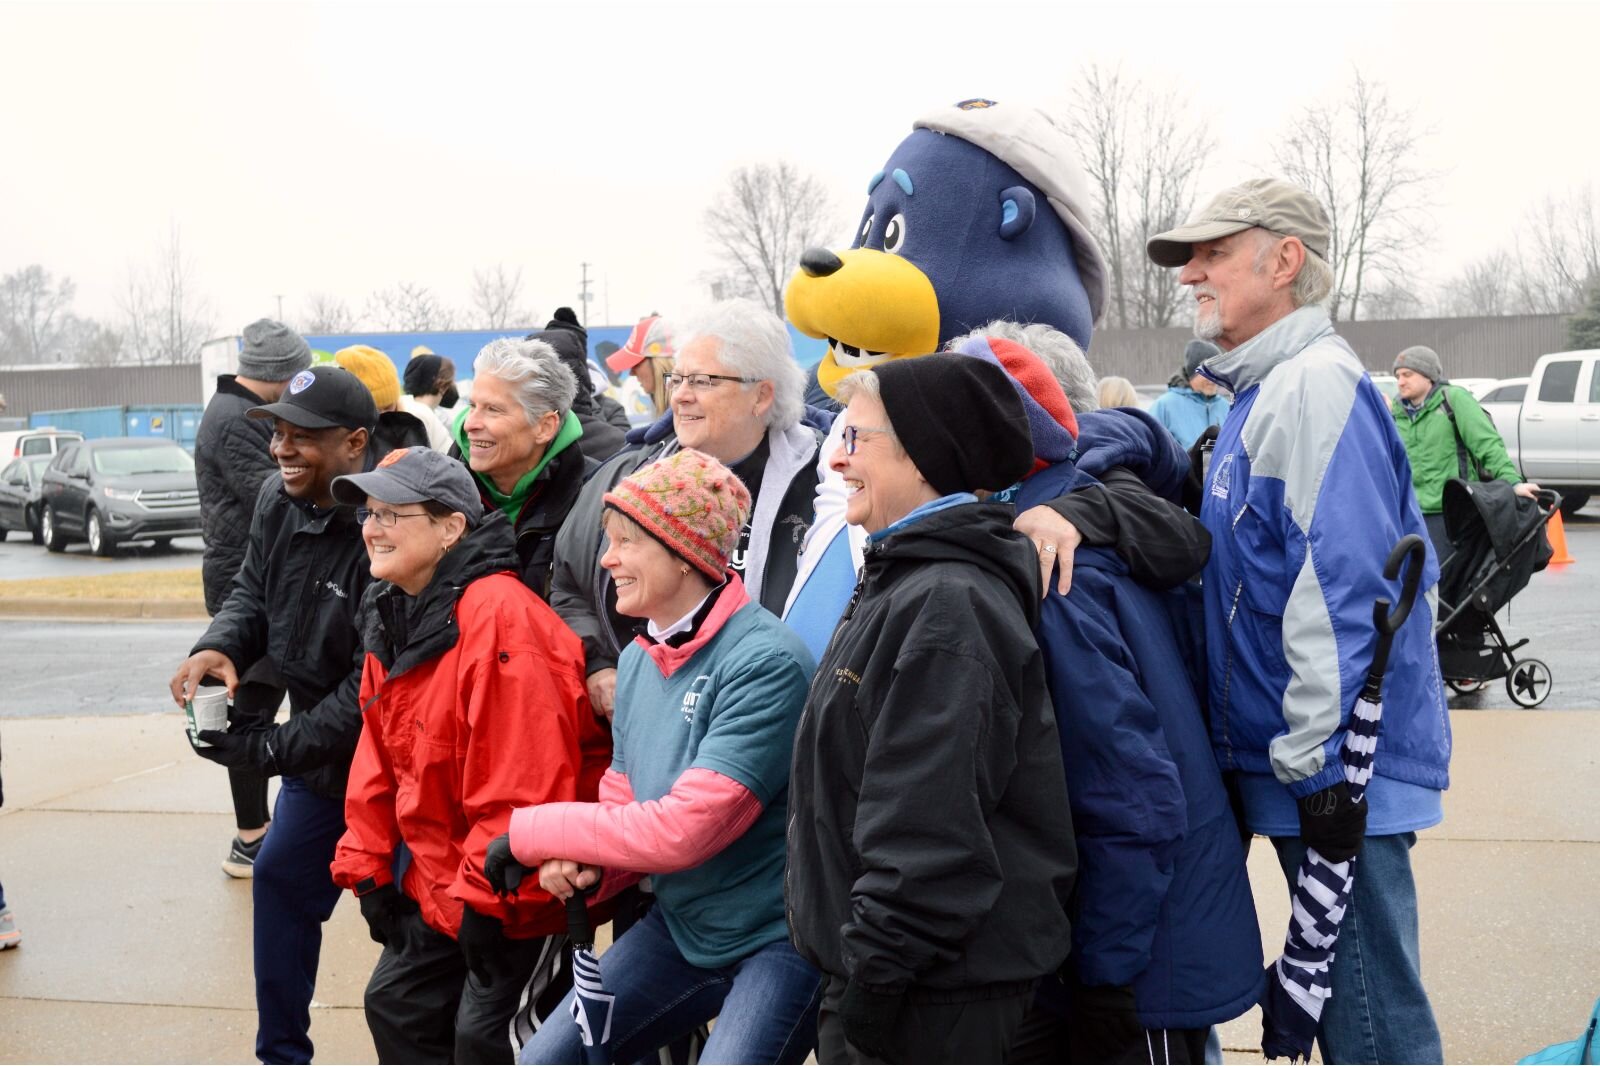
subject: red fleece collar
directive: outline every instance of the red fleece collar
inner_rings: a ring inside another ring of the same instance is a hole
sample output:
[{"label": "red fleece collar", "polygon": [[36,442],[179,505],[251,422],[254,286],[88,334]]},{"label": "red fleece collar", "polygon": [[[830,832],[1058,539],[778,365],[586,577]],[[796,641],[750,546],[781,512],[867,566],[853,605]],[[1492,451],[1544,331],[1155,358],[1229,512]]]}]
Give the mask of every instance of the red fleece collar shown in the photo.
[{"label": "red fleece collar", "polygon": [[726,583],[719,593],[715,605],[698,632],[692,639],[677,647],[655,642],[643,635],[634,639],[652,659],[665,678],[669,678],[711,640],[737,611],[751,602],[741,579],[737,573],[729,571]]}]

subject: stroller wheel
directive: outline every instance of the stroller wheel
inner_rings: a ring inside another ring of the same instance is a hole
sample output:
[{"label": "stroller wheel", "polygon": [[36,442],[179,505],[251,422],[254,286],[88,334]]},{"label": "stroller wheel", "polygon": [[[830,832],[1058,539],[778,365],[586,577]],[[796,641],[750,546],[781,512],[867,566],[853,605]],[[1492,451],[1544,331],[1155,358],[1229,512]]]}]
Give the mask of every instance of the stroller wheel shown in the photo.
[{"label": "stroller wheel", "polygon": [[1446,683],[1456,694],[1465,695],[1477,692],[1486,686],[1486,682],[1480,679],[1447,679]]},{"label": "stroller wheel", "polygon": [[1529,658],[1516,661],[1506,679],[1506,689],[1511,700],[1525,708],[1532,708],[1541,705],[1549,694],[1553,685],[1553,679],[1549,668],[1543,661]]}]

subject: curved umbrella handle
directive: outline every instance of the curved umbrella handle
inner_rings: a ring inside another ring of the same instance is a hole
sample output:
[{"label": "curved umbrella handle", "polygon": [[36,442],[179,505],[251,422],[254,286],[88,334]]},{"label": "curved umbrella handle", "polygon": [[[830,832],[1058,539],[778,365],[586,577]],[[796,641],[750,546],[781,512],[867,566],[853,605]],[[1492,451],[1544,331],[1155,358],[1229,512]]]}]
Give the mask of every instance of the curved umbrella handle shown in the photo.
[{"label": "curved umbrella handle", "polygon": [[1406,573],[1402,588],[1399,606],[1391,612],[1389,599],[1382,597],[1376,599],[1374,605],[1374,624],[1380,635],[1391,636],[1399,630],[1413,608],[1425,565],[1425,547],[1422,538],[1416,534],[1408,534],[1395,545],[1386,562],[1383,571],[1385,579],[1394,580],[1408,557],[1412,557],[1412,564]]}]

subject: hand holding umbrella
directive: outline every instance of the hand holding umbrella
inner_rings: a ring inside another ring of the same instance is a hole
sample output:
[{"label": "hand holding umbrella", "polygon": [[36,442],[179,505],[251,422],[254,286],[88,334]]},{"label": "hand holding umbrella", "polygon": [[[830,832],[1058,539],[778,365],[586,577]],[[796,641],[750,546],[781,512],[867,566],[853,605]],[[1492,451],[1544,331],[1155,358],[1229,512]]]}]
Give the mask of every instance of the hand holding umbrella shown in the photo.
[{"label": "hand holding umbrella", "polygon": [[1282,956],[1268,967],[1266,991],[1263,1000],[1263,1054],[1269,1059],[1286,1057],[1293,1061],[1309,1059],[1325,1001],[1331,996],[1330,975],[1338,933],[1353,893],[1355,867],[1365,826],[1365,790],[1371,777],[1382,712],[1381,689],[1393,637],[1406,620],[1414,604],[1426,557],[1422,538],[1411,533],[1398,542],[1385,563],[1384,577],[1392,582],[1409,556],[1412,562],[1404,578],[1399,606],[1391,613],[1388,599],[1380,597],[1374,603],[1374,621],[1378,637],[1373,663],[1351,715],[1341,752],[1345,781],[1301,801],[1302,836],[1308,843],[1306,857],[1297,871],[1290,922]]}]

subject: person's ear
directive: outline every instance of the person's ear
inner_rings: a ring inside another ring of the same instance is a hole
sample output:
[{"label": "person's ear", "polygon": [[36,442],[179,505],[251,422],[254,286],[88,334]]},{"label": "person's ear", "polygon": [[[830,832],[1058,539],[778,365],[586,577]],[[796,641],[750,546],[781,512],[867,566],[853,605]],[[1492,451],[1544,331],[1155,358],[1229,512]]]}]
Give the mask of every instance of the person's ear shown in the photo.
[{"label": "person's ear", "polygon": [[1272,283],[1274,289],[1289,288],[1305,265],[1307,252],[1299,238],[1291,236],[1281,241],[1275,256]]},{"label": "person's ear", "polygon": [[346,439],[347,455],[352,459],[363,454],[367,449],[369,442],[369,431],[365,428],[359,428],[351,431]]},{"label": "person's ear", "polygon": [[442,520],[446,533],[444,547],[446,551],[451,550],[464,539],[467,529],[467,521],[466,516],[459,512],[453,512]]},{"label": "person's ear", "polygon": [[757,383],[756,400],[752,412],[758,417],[764,417],[773,405],[775,397],[775,389],[773,383],[769,380],[764,380]]},{"label": "person's ear", "polygon": [[541,415],[534,427],[535,439],[542,445],[548,445],[559,433],[563,420],[562,416],[555,411],[548,411]]}]

